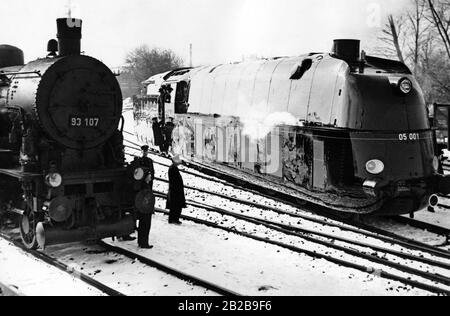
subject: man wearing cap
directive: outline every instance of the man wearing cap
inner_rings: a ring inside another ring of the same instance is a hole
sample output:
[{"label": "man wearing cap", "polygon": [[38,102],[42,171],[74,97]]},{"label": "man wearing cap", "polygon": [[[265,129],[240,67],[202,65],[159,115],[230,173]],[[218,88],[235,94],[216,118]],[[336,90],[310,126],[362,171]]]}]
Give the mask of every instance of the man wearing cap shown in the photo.
[{"label": "man wearing cap", "polygon": [[169,220],[169,224],[175,224],[179,225],[181,224],[180,220],[182,209],[187,207],[186,202],[184,190],[184,185],[183,180],[178,167],[181,163],[181,158],[177,155],[172,158],[173,163],[169,169],[169,189],[167,202],[166,209],[170,209]]},{"label": "man wearing cap", "polygon": [[153,248],[148,242],[150,230],[151,229],[152,217],[154,213],[155,199],[153,192],[153,184],[155,173],[153,162],[148,156],[149,146],[142,146],[141,148],[143,153],[142,157],[138,159],[137,164],[144,172],[141,179],[137,184],[136,190],[140,192],[136,196],[136,202],[135,202],[139,220],[138,235],[138,244],[140,248],[147,249]]}]

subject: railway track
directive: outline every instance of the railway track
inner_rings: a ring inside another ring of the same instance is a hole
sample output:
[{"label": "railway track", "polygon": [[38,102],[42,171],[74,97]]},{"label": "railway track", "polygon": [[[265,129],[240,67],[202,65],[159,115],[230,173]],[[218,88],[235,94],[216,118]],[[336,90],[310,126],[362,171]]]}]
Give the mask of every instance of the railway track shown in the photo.
[{"label": "railway track", "polygon": [[[194,285],[204,288],[220,295],[229,296],[240,296],[240,294],[222,287],[219,285],[185,273],[181,271],[163,264],[120,247],[109,244],[103,241],[99,241],[98,245],[109,252],[116,253],[132,260],[136,260],[149,267],[153,268],[175,277],[188,283]],[[10,242],[15,246],[32,255],[36,258],[67,273],[80,279],[91,286],[99,290],[109,296],[125,296],[125,295],[113,289],[85,274],[75,270],[64,263],[42,252],[29,250],[22,246],[20,242],[9,236],[3,233],[0,233],[0,237]],[[7,293],[14,293],[11,288]],[[4,286],[5,291],[9,288]]]},{"label": "railway track", "polygon": [[[450,258],[450,253],[428,245],[410,241],[397,240],[391,237],[386,238],[382,235],[372,233],[346,225],[342,225],[337,223],[320,219],[310,216],[283,210],[279,208],[269,206],[258,203],[245,200],[206,190],[186,185],[185,189],[225,199],[231,202],[235,202],[247,206],[254,207],[258,209],[270,211],[282,215],[286,215],[295,218],[309,221],[326,226],[331,226],[343,230],[364,235],[368,237],[376,238],[388,242],[398,243],[405,247],[421,251],[427,251],[433,254],[447,258]],[[156,180],[167,184],[168,180],[157,177]],[[410,224],[412,220],[404,218],[405,222]],[[212,207],[214,206],[210,205],[208,206]],[[418,223],[417,226],[421,226]]]},{"label": "railway track", "polygon": [[[324,238],[330,240],[342,242],[352,246],[368,248],[378,252],[390,254],[398,257],[423,263],[445,269],[450,270],[450,264],[425,258],[420,256],[404,253],[387,248],[380,247],[375,245],[345,238],[334,235],[311,230],[264,219],[249,216],[226,210],[222,208],[212,206],[208,204],[196,202],[188,199],[187,204],[195,208],[201,208],[207,211],[229,216],[257,225],[262,225],[268,228],[285,234],[294,236],[338,250],[346,252],[369,260],[387,265],[396,268],[401,268],[405,270],[404,272],[411,272],[419,274],[423,277],[427,278],[431,275],[424,274],[420,271],[416,271],[407,267],[400,267],[389,262],[382,260],[375,256],[366,256],[365,254],[357,253],[350,249],[341,247],[329,242],[325,242],[317,238],[311,238],[311,236]],[[429,280],[436,281],[444,281],[446,285],[450,285],[450,278],[444,278],[442,279],[438,276],[432,276]],[[168,198],[166,194],[161,192],[155,192],[156,196],[164,199]],[[412,246],[413,250],[423,251],[423,249],[418,249]],[[444,256],[444,259],[450,259],[449,257]],[[394,239],[389,241],[395,243]]]},{"label": "railway track", "polygon": [[[290,216],[294,219],[301,219],[310,221],[325,226],[330,226],[361,235],[365,237],[380,239],[387,243],[398,244],[403,247],[417,251],[424,251],[436,256],[448,259],[450,259],[450,255],[438,249],[432,248],[426,248],[401,242],[391,238],[384,238],[380,236],[346,226],[325,221],[306,216],[296,214],[271,207],[261,205],[257,205],[258,208],[272,211],[278,214],[286,215]],[[307,234],[316,234],[326,238],[343,241],[364,247],[370,247],[376,250],[376,247],[366,244],[335,236],[324,234],[314,231],[284,224],[282,223],[244,215],[228,211],[222,208],[209,204],[200,203],[196,201],[190,200],[188,204],[195,207],[201,207],[213,212],[219,212],[223,214],[235,217],[240,219],[261,221],[270,225],[276,225],[288,230],[297,231]],[[244,205],[256,206],[254,203],[224,196],[222,195],[218,195],[220,196],[234,202],[240,203],[242,201]],[[155,191],[156,195],[162,198],[166,198],[166,193]],[[378,249],[388,253],[392,250],[386,248],[382,249]],[[423,260],[418,257],[414,258],[406,256],[405,258]],[[392,251],[392,253],[393,254],[402,256],[398,252]],[[450,269],[450,265],[443,265],[444,268]],[[425,264],[430,262],[423,259]],[[205,190],[199,190],[199,192],[205,192]],[[198,191],[195,188],[191,190]],[[158,181],[164,181],[158,179]]]},{"label": "railway track", "polygon": [[[405,246],[413,246],[438,254],[443,254],[450,257],[450,251],[442,250],[386,230],[369,225],[359,221],[342,218],[325,208],[315,205],[302,205],[302,211],[324,216],[347,225],[370,232],[380,236],[377,238],[387,237],[401,243]],[[234,189],[244,191],[291,206],[298,209],[298,202],[295,198],[283,196],[278,196],[276,191],[272,194],[268,194],[253,184],[249,183],[242,184],[243,180],[232,177],[233,176],[219,174],[215,171],[202,167],[198,169],[193,165],[189,164],[189,166],[201,171],[207,171],[207,175],[202,174],[181,168],[181,172],[187,174],[209,181],[213,181],[233,188]],[[264,205],[235,198],[222,194],[213,192],[196,187],[186,186],[187,189],[194,190],[226,199],[242,204],[276,212],[280,214],[295,216],[300,218],[317,221],[318,223],[330,225],[327,221],[314,219],[308,216],[285,211]],[[446,238],[446,242],[443,246],[447,244],[450,234],[450,230],[446,228],[399,216],[391,218],[396,222],[433,233],[442,236]],[[168,168],[171,165],[155,161],[154,163]],[[127,146],[129,149],[138,150],[137,147]],[[168,182],[164,179],[158,178],[158,180]],[[159,154],[155,153],[159,157],[165,158]],[[348,229],[338,225],[342,229]],[[135,157],[133,154],[128,155]]]},{"label": "railway track", "polygon": [[72,276],[79,279],[108,296],[126,296],[118,291],[117,291],[83,273],[79,271],[75,271],[74,269],[52,257],[47,255],[42,252],[26,249],[21,242],[6,234],[0,231],[0,238],[2,238],[14,245],[15,247],[19,248],[25,252],[30,254],[34,257],[43,262],[57,268],[62,271],[67,273]]},{"label": "railway track", "polygon": [[[186,215],[182,215],[182,219],[213,228],[218,229],[252,239],[258,241],[284,248],[297,253],[302,254],[318,259],[323,259],[341,266],[354,269],[373,275],[394,281],[397,281],[407,285],[437,294],[446,295],[450,295],[450,291],[438,286],[441,285],[449,286],[449,278],[436,274],[426,273],[417,270],[413,270],[405,266],[389,264],[391,268],[395,267],[399,271],[424,278],[437,284],[433,285],[420,281],[414,280],[410,277],[405,277],[369,266],[356,263],[352,260],[341,259],[330,255],[302,248],[256,235],[234,228],[227,227],[208,220]],[[258,225],[262,225],[270,229],[289,235],[311,240],[320,244],[336,248],[333,242],[324,242],[290,230],[266,222],[248,218],[245,220]],[[342,249],[343,251],[369,260],[373,260],[375,256],[365,255],[361,252],[356,255],[356,251],[350,248]],[[158,208],[155,210],[162,214],[168,215],[168,211]],[[377,261],[386,265],[387,261],[378,258]]]},{"label": "railway track", "polygon": [[446,236],[447,240],[446,244],[448,244],[450,236],[450,229],[432,224],[425,222],[405,217],[399,216],[398,216],[394,218],[394,220],[400,223],[413,227],[425,230],[439,235]]},{"label": "railway track", "polygon": [[114,246],[103,241],[99,241],[98,245],[109,251],[117,253],[133,260],[137,260],[142,263],[150,267],[152,267],[185,281],[197,286],[202,287],[209,290],[221,295],[228,296],[242,296],[235,292],[220,286],[216,284],[191,275],[185,273],[177,269],[173,268],[151,259],[140,255],[126,249],[120,247]]}]

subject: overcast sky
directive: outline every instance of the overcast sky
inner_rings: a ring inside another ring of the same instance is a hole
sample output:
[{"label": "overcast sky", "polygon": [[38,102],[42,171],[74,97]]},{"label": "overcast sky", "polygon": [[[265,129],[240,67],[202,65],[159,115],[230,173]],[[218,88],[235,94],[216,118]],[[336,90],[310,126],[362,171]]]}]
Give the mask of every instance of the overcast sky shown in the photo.
[{"label": "overcast sky", "polygon": [[44,56],[48,39],[56,37],[56,18],[65,16],[70,2],[74,16],[84,20],[82,48],[86,53],[102,60],[111,67],[119,66],[123,64],[127,52],[139,45],[146,44],[152,47],[171,48],[188,63],[189,59],[189,42],[194,46],[194,65],[220,63],[241,60],[243,56],[251,55],[268,56],[282,56],[295,55],[315,51],[330,51],[333,38],[361,38],[365,45],[375,38],[378,29],[384,21],[387,13],[402,11],[409,0],[71,0],[15,0],[2,7],[0,22],[0,44],[13,44],[23,49],[27,60]]}]

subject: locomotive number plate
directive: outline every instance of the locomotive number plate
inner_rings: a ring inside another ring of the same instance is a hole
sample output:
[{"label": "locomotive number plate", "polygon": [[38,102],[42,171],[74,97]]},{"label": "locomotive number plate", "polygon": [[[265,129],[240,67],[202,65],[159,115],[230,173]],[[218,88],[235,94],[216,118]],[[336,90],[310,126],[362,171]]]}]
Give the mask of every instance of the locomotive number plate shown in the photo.
[{"label": "locomotive number plate", "polygon": [[420,140],[420,134],[418,133],[402,133],[404,134],[399,134],[399,140],[402,141],[416,141]]},{"label": "locomotive number plate", "polygon": [[99,125],[100,119],[99,117],[81,117],[71,116],[69,122],[70,127],[82,127],[80,128],[87,127],[96,127]]}]

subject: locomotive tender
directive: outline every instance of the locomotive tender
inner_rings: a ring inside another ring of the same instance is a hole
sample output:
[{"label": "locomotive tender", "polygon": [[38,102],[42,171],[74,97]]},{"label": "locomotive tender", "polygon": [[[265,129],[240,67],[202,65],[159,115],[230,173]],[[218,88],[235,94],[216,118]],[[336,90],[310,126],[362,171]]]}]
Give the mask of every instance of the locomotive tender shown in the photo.
[{"label": "locomotive tender", "polygon": [[[450,193],[450,179],[438,174],[439,162],[434,132],[429,123],[422,91],[409,69],[401,62],[368,56],[364,52],[360,53],[360,40],[335,40],[332,54],[314,53],[297,57],[278,58],[173,71],[150,79],[149,91],[154,92],[135,104],[135,118],[136,132],[141,141],[152,143],[151,128],[148,123],[153,115],[163,120],[168,116],[175,116],[177,128],[173,131],[173,150],[188,159],[242,176],[250,174],[270,185],[296,191],[305,201],[318,204],[343,212],[386,215],[399,214],[411,214],[427,206],[434,192]],[[162,91],[160,97],[153,91]]]},{"label": "locomotive tender", "polygon": [[130,234],[134,231],[135,223],[132,216],[122,210],[132,208],[133,201],[128,192],[127,180],[129,175],[125,162],[123,144],[122,94],[115,76],[108,67],[98,60],[80,53],[81,19],[57,19],[58,41],[50,40],[48,44],[49,56],[24,64],[23,52],[17,48],[5,45],[0,46],[0,194],[1,212],[14,212],[21,215],[20,230],[23,243],[30,249],[56,244]]}]

